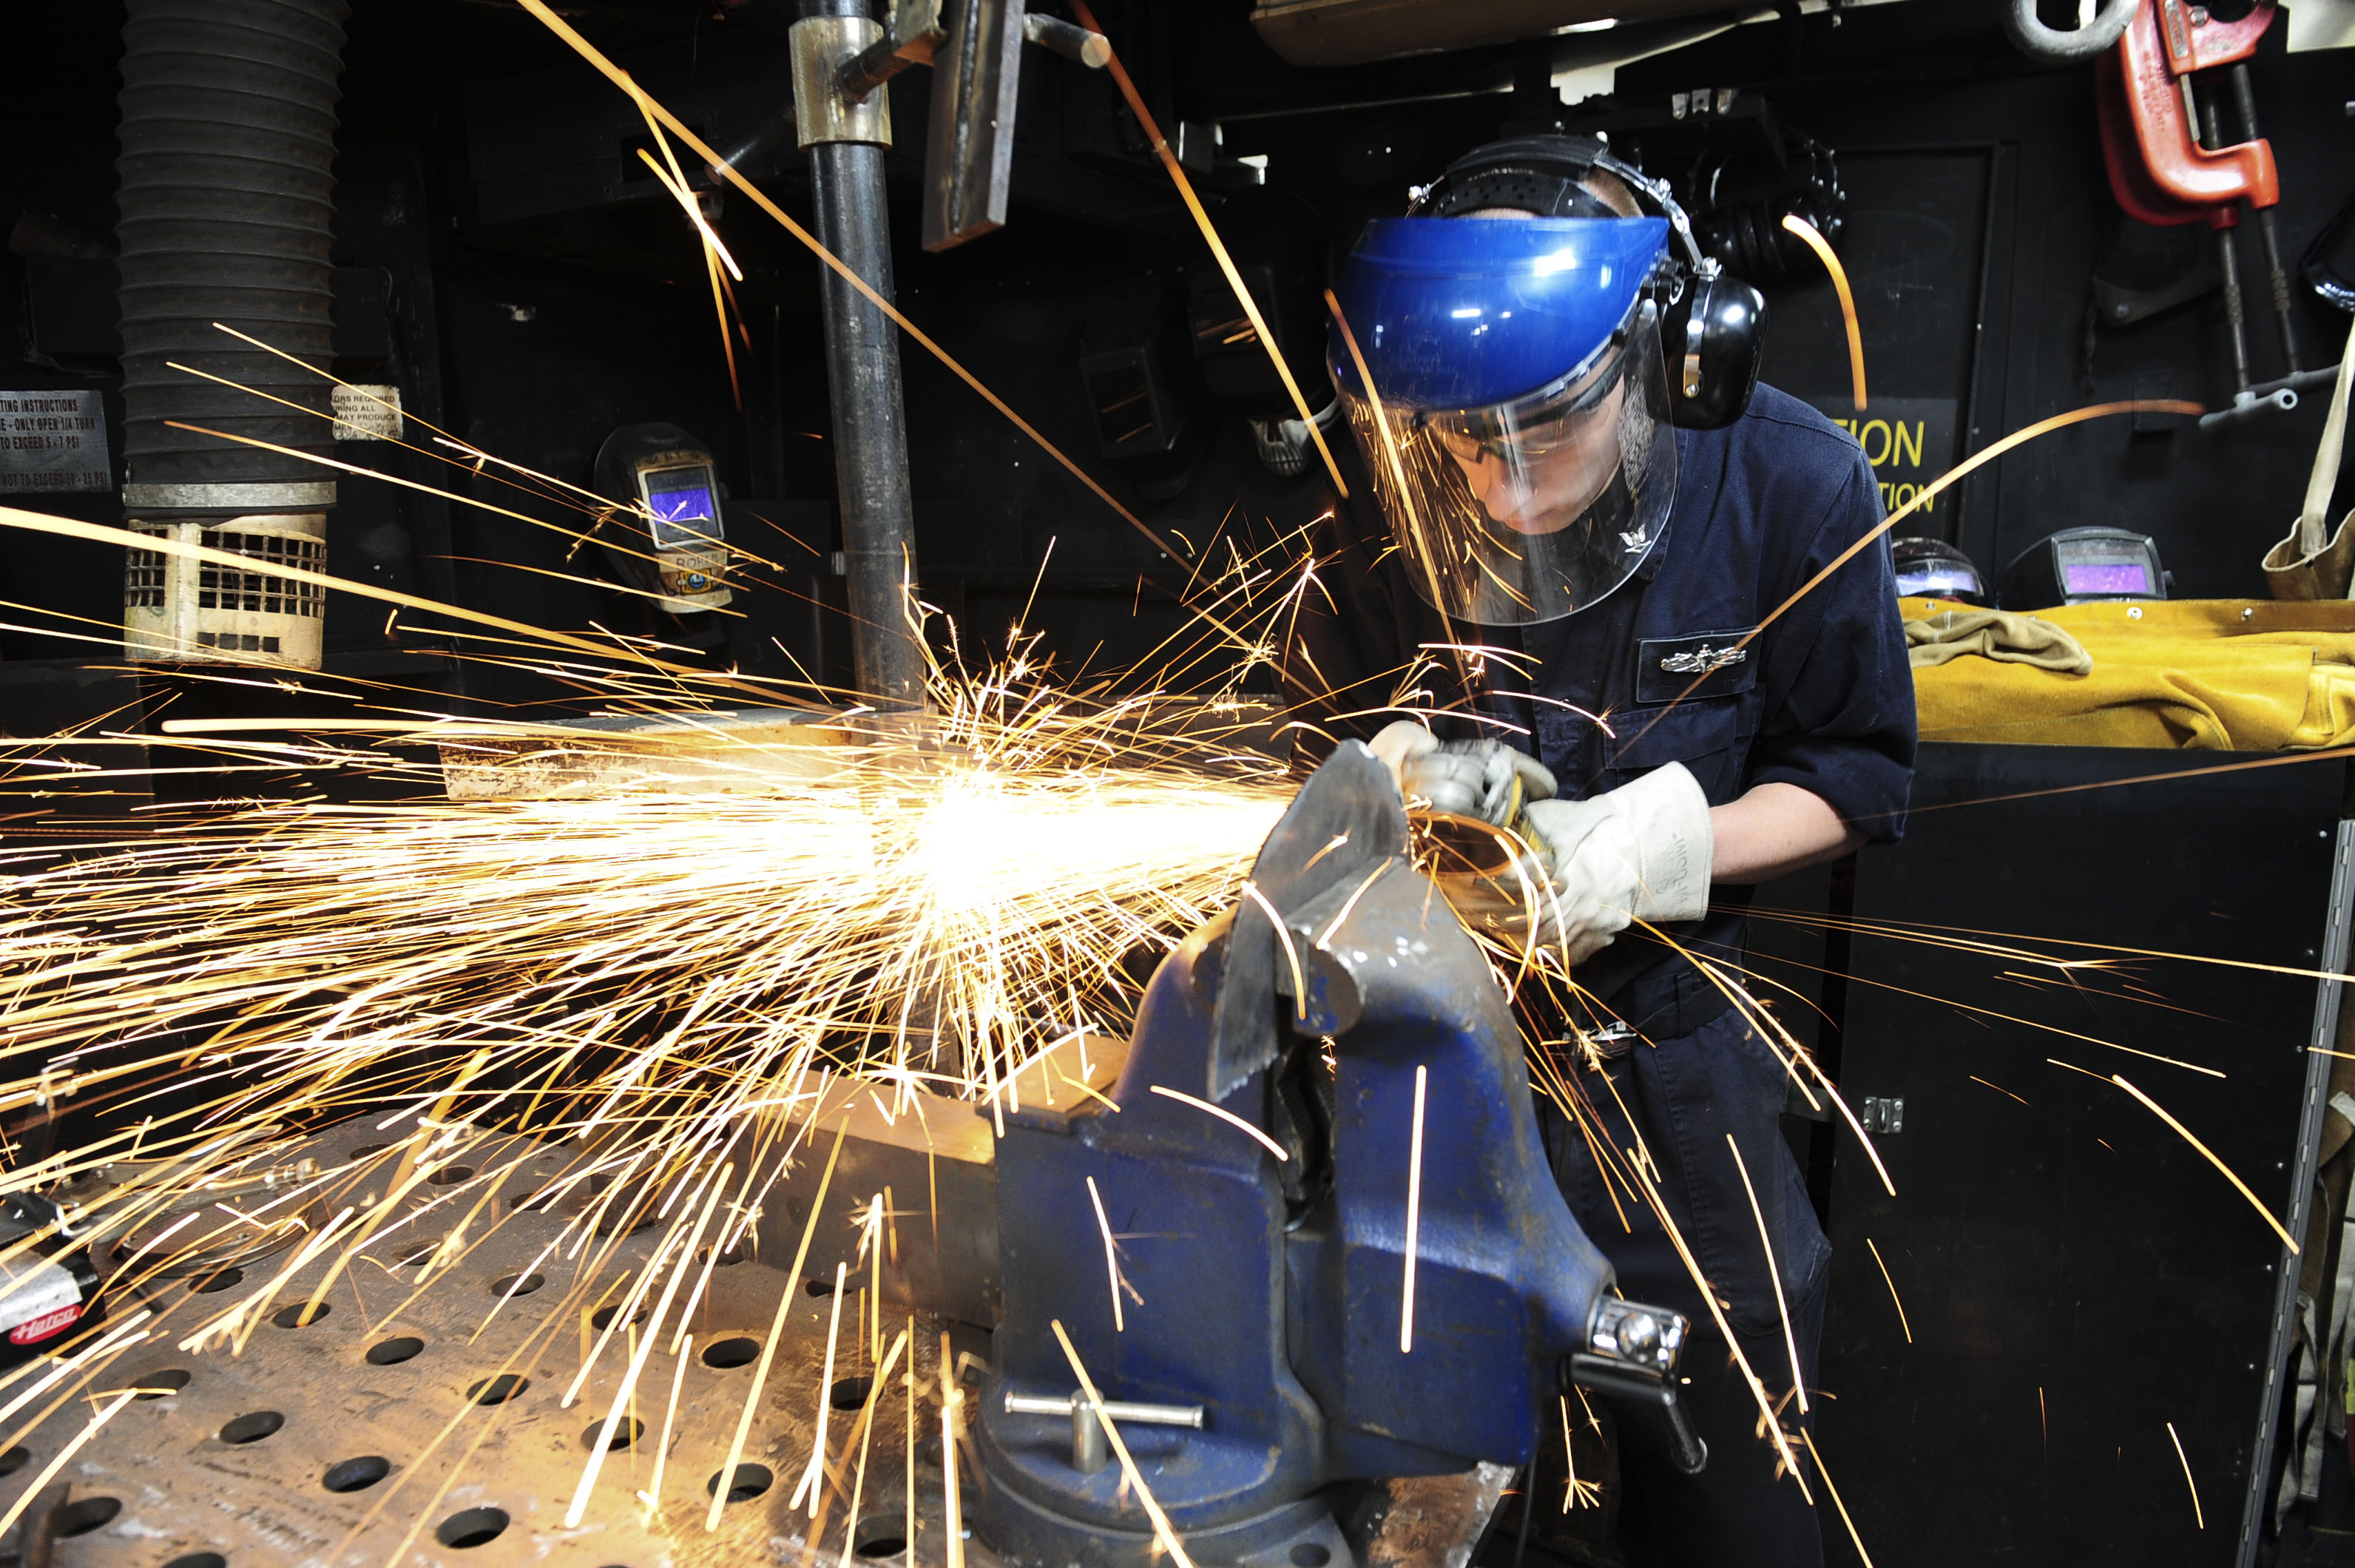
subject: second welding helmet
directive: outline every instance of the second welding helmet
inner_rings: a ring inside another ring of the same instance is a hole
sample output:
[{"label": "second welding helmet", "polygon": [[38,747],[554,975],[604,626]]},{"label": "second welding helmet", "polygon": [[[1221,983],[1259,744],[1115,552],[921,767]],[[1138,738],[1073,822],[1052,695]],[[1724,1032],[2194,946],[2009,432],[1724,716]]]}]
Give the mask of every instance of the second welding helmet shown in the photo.
[{"label": "second welding helmet", "polygon": [[[1450,617],[1493,626],[1556,621],[1601,600],[1636,572],[1660,537],[1675,496],[1675,412],[1662,344],[1662,306],[1689,296],[1689,273],[1670,258],[1671,231],[1698,266],[1688,231],[1666,193],[1590,140],[1550,135],[1492,144],[1453,165],[1403,218],[1369,223],[1345,265],[1328,355],[1332,376],[1417,593]],[[1587,187],[1598,168],[1657,211],[1625,217]],[[1537,217],[1470,217],[1505,209]]]}]

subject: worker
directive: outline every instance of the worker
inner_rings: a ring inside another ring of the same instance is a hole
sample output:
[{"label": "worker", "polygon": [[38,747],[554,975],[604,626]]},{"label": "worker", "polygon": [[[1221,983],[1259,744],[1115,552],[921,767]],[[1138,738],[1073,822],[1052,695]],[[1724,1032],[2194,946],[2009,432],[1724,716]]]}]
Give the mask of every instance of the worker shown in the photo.
[{"label": "worker", "polygon": [[1778,1125],[1788,1087],[1776,1051],[1687,955],[1740,965],[1749,886],[1901,834],[1916,741],[1913,699],[1890,558],[1873,533],[1883,518],[1877,484],[1855,441],[1801,402],[1764,386],[1720,429],[1676,429],[1659,319],[1691,271],[1670,262],[1677,213],[1666,192],[1591,139],[1554,135],[1500,141],[1465,155],[1415,197],[1408,217],[1369,224],[1344,268],[1329,365],[1355,436],[1349,500],[1337,501],[1284,670],[1295,709],[1329,735],[1370,739],[1411,800],[1520,823],[1538,842],[1551,885],[1545,935],[1567,955],[1582,992],[1572,1019],[1601,1061],[1572,1076],[1595,1136],[1541,1100],[1540,1126],[1563,1197],[1632,1299],[1680,1309],[1691,1322],[1688,1400],[1711,1459],[1698,1477],[1679,1474],[1656,1423],[1619,1420],[1618,1544],[1633,1565],[1821,1563],[1819,1520],[1762,1434],[1758,1409],[1661,1221],[1597,1167],[1593,1147],[1646,1149],[1658,1190],[1788,1431],[1801,1426],[1777,1297],[1730,1135],[1755,1188],[1804,1376],[1812,1373],[1823,1320],[1829,1250]]}]

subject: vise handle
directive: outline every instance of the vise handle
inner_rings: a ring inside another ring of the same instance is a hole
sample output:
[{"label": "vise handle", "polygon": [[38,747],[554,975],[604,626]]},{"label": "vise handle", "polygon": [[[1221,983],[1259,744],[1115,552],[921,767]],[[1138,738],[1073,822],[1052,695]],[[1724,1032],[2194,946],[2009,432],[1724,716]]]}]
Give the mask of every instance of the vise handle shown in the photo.
[{"label": "vise handle", "polygon": [[[1059,1416],[1068,1415],[1072,1426],[1072,1467],[1085,1475],[1100,1470],[1109,1462],[1107,1443],[1095,1409],[1083,1392],[1076,1392],[1064,1398],[1020,1394],[1009,1390],[1003,1398],[1006,1413]],[[1115,1422],[1199,1428],[1204,1425],[1205,1407],[1104,1401],[1102,1407],[1104,1417]]]},{"label": "vise handle", "polygon": [[1688,1475],[1699,1474],[1708,1463],[1708,1446],[1693,1426],[1689,1413],[1682,1403],[1676,1380],[1582,1351],[1568,1359],[1565,1381],[1600,1394],[1658,1408],[1668,1427],[1673,1458],[1679,1471]]},{"label": "vise handle", "polygon": [[1573,1385],[1624,1401],[1657,1409],[1668,1428],[1673,1460],[1683,1474],[1699,1474],[1706,1466],[1709,1452],[1682,1401],[1676,1370],[1689,1329],[1682,1314],[1607,1296],[1599,1303],[1588,1334],[1589,1349],[1572,1354],[1561,1365],[1560,1379],[1565,1394]]}]

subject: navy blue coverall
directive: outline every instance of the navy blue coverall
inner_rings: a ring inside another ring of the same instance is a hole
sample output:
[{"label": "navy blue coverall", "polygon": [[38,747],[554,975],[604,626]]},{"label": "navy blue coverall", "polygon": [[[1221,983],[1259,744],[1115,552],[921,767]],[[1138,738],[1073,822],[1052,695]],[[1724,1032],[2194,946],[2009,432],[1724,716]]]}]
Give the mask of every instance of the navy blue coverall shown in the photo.
[{"label": "navy blue coverall", "polygon": [[[1339,738],[1378,730],[1401,669],[1423,649],[1455,641],[1526,655],[1481,660],[1467,680],[1444,653],[1410,708],[1447,709],[1432,726],[1444,738],[1500,737],[1532,752],[1553,771],[1565,799],[1602,794],[1671,761],[1689,768],[1714,806],[1773,780],[1808,789],[1876,841],[1901,836],[1917,735],[1913,695],[1887,544],[1876,540],[1776,615],[1774,612],[1883,517],[1876,480],[1854,441],[1804,403],[1762,386],[1744,418],[1721,432],[1678,431],[1678,491],[1667,530],[1631,581],[1571,617],[1529,628],[1449,626],[1409,588],[1405,566],[1362,483],[1325,528],[1321,593],[1309,591],[1284,673],[1295,710]],[[1765,1043],[1687,959],[1633,931],[1582,966],[1575,978],[1600,1005],[1587,1025],[1624,1019],[1642,1039],[1598,1074],[1578,1075],[1611,1143],[1629,1149],[1640,1129],[1671,1215],[1722,1301],[1744,1355],[1774,1397],[1788,1393],[1792,1370],[1755,1219],[1725,1139],[1732,1135],[1757,1187],[1810,1389],[1821,1329],[1829,1251],[1779,1126],[1787,1073]],[[1582,1136],[1541,1098],[1540,1121],[1563,1195],[1632,1299],[1683,1310],[1696,1329],[1684,1360],[1694,1413],[1712,1459],[1699,1477],[1678,1475],[1655,1422],[1620,1422],[1619,1545],[1637,1568],[1812,1568],[1823,1561],[1818,1520],[1758,1432],[1758,1412],[1688,1273],[1651,1211],[1612,1200]],[[1709,915],[1673,931],[1685,947],[1740,964],[1749,890],[1719,886]],[[1736,658],[1725,651],[1764,624]]]}]

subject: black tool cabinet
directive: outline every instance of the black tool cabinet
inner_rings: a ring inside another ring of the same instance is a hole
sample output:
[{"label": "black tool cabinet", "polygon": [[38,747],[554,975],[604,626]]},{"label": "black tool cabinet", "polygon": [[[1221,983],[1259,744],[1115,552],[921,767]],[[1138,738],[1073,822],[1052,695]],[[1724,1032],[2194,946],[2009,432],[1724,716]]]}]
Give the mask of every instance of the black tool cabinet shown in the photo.
[{"label": "black tool cabinet", "polygon": [[[1859,854],[1853,871],[1763,889],[1752,954],[1764,977],[1791,986],[1780,1006],[1834,1066],[1848,1101],[1867,1114],[1897,1192],[1891,1197],[1852,1133],[1794,1123],[1835,1248],[1817,1433],[1831,1473],[1878,1568],[1959,1568],[1993,1563],[2248,1565],[2254,1562],[2291,1339],[2297,1264],[2255,1210],[2208,1160],[2109,1076],[2122,1075],[2197,1135],[2302,1243],[2329,1058],[2339,988],[2311,977],[2155,954],[2311,970],[2345,967],[2350,849],[2345,762],[2089,748],[1935,744],[1924,746],[1904,841]],[[1845,1531],[1826,1505],[1830,1561],[1857,1562]],[[2062,972],[2022,953],[2101,965]],[[1842,919],[1828,939],[1818,918],[1829,905]]]}]

